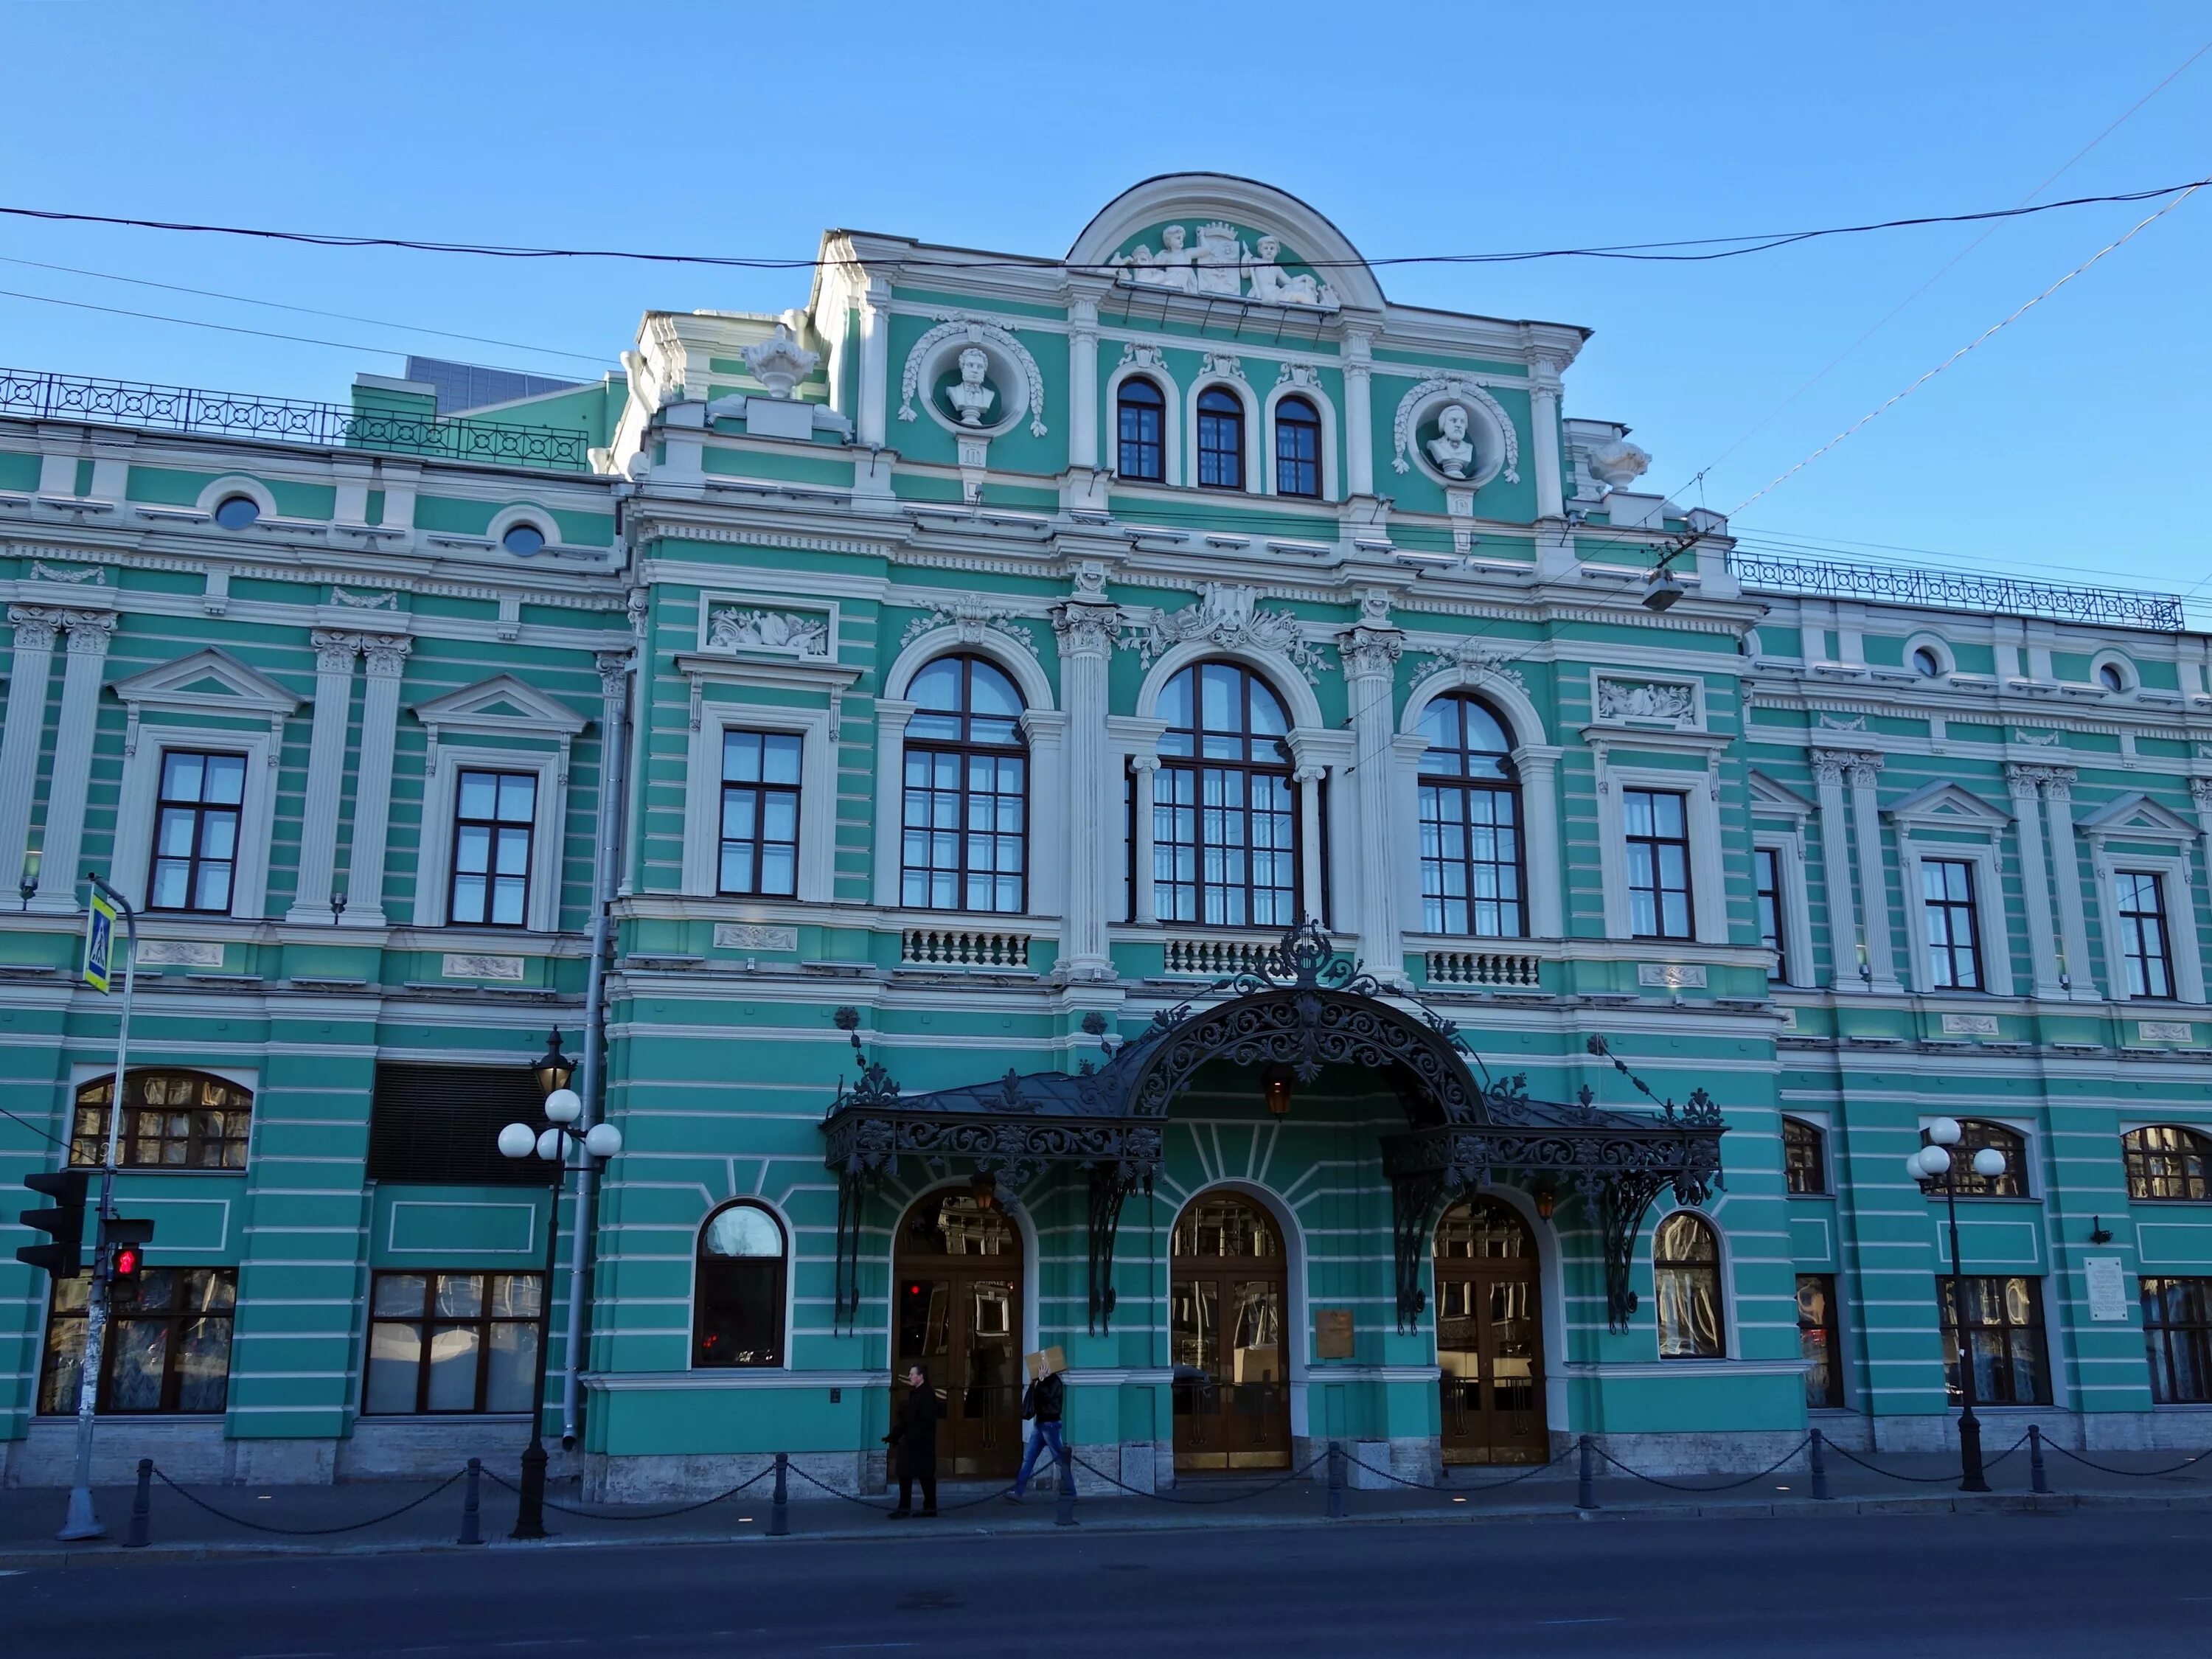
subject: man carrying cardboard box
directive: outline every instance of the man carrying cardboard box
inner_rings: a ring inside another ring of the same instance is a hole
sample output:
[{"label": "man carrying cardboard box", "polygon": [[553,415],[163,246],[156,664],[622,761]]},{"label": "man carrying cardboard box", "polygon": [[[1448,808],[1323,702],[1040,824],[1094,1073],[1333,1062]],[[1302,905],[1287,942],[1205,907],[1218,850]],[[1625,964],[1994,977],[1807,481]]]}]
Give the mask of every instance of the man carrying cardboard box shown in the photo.
[{"label": "man carrying cardboard box", "polygon": [[1021,1502],[1041,1452],[1049,1446],[1063,1484],[1073,1493],[1072,1462],[1065,1445],[1062,1425],[1065,1399],[1063,1350],[1054,1346],[1025,1356],[1025,1367],[1030,1379],[1023,1400],[1023,1418],[1034,1423],[1019,1472],[1011,1491],[1005,1494],[1007,1502]]}]

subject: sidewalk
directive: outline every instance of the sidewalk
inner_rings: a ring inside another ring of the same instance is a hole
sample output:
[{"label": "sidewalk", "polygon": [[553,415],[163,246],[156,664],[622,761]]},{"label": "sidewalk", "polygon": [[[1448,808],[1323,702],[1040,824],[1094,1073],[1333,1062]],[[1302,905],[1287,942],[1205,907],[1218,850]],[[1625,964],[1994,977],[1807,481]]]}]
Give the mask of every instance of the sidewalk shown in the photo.
[{"label": "sidewalk", "polygon": [[[2174,1473],[2154,1474],[2182,1461],[2179,1454],[2094,1454],[2108,1472],[2047,1449],[2048,1494],[2032,1493],[2025,1449],[1993,1459],[1989,1496],[1960,1494],[1955,1460],[1945,1455],[1884,1455],[1880,1474],[1849,1462],[1829,1449],[1829,1499],[1816,1500],[1802,1464],[1765,1476],[1651,1480],[1628,1477],[1600,1461],[1594,1511],[1577,1511],[1573,1457],[1516,1480],[1500,1469],[1458,1469],[1437,1488],[1346,1489],[1341,1521],[1330,1521],[1325,1466],[1285,1480],[1190,1480],[1168,1495],[1133,1497],[1078,1467],[1077,1523],[1092,1532],[1662,1517],[1734,1518],[2127,1507],[2212,1506],[2212,1456]],[[312,1486],[152,1486],[148,1548],[125,1548],[134,1493],[128,1488],[100,1489],[96,1505],[110,1536],[94,1544],[56,1541],[67,1494],[48,1488],[0,1490],[0,1566],[15,1569],[213,1557],[392,1553],[460,1548],[464,1481]],[[511,1541],[516,1498],[487,1470],[481,1485],[480,1529],[487,1548],[517,1549],[769,1541],[771,1476],[740,1493],[701,1505],[583,1506],[574,1483],[556,1483],[549,1493],[546,1542]],[[819,1540],[1051,1533],[1057,1524],[1054,1494],[1034,1492],[1018,1507],[982,1486],[946,1486],[939,1519],[885,1522],[890,1498],[836,1498],[793,1478],[788,1536]],[[1373,1482],[1374,1474],[1348,1468],[1349,1478]]]}]

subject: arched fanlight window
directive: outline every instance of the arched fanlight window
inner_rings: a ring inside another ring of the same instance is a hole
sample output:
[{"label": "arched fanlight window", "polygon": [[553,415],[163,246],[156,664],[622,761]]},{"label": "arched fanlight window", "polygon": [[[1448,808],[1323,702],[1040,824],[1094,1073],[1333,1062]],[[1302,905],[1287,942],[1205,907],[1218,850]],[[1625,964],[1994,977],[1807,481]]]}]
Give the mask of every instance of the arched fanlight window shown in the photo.
[{"label": "arched fanlight window", "polygon": [[1157,708],[1167,727],[1159,742],[1161,763],[1154,784],[1155,890],[1161,920],[1231,927],[1284,927],[1296,921],[1298,848],[1287,738],[1290,722],[1280,700],[1262,678],[1237,664],[1209,661],[1186,668],[1169,680]]},{"label": "arched fanlight window", "polygon": [[906,732],[901,885],[902,904],[914,908],[1018,914],[1025,908],[1027,750],[1019,724],[1024,704],[1012,681],[994,665],[977,656],[960,655],[935,659],[915,676],[906,696],[916,707]]},{"label": "arched fanlight window", "polygon": [[760,1205],[743,1201],[726,1206],[711,1215],[699,1234],[696,1261],[693,1367],[774,1367],[784,1364],[787,1246],[784,1231],[775,1216]]},{"label": "arched fanlight window", "polygon": [[1723,1315],[1718,1240],[1711,1224],[1695,1212],[1678,1209],[1662,1220],[1654,1236],[1654,1283],[1659,1355],[1662,1358],[1717,1358],[1725,1356],[1725,1327]]},{"label": "arched fanlight window", "polygon": [[1202,487],[1241,490],[1244,489],[1244,405],[1234,393],[1217,386],[1203,392],[1197,401],[1197,435],[1198,483]]},{"label": "arched fanlight window", "polygon": [[1118,440],[1116,471],[1122,479],[1135,482],[1165,482],[1165,401],[1158,387],[1148,379],[1133,377],[1121,383],[1116,398]]},{"label": "arched fanlight window", "polygon": [[2191,1128],[2160,1125],[2131,1130],[2122,1137],[2128,1190],[2130,1200],[2201,1201],[2212,1199],[2212,1137]]},{"label": "arched fanlight window", "polygon": [[[119,1167],[194,1170],[242,1170],[246,1166],[253,1094],[244,1086],[207,1073],[174,1069],[146,1069],[130,1072],[118,1153]],[[70,1160],[76,1166],[99,1166],[105,1159],[112,1073],[83,1084],[76,1092]]]},{"label": "arched fanlight window", "polygon": [[[1959,1143],[1948,1148],[1951,1161],[1950,1174],[1959,1197],[2027,1197],[2027,1140],[2021,1134],[2000,1124],[1978,1120],[1961,1120],[1961,1137]],[[1975,1153],[1990,1148],[2002,1153],[2006,1168],[1997,1176],[1984,1178],[1972,1169]],[[1923,1193],[1933,1194],[1942,1190],[1935,1182],[1921,1182]]]},{"label": "arched fanlight window", "polygon": [[1786,1116],[1782,1121],[1787,1193],[1796,1195],[1820,1195],[1827,1192],[1823,1131],[1812,1123]]},{"label": "arched fanlight window", "polygon": [[1294,396],[1284,398],[1275,407],[1276,490],[1280,495],[1318,498],[1322,495],[1321,421],[1314,404],[1304,398]]},{"label": "arched fanlight window", "polygon": [[1491,708],[1469,695],[1452,694],[1436,698],[1424,709],[1419,726],[1426,745],[1420,762],[1419,785],[1424,932],[1477,937],[1521,937],[1527,933],[1521,800],[1510,753],[1512,744],[1504,723]]}]

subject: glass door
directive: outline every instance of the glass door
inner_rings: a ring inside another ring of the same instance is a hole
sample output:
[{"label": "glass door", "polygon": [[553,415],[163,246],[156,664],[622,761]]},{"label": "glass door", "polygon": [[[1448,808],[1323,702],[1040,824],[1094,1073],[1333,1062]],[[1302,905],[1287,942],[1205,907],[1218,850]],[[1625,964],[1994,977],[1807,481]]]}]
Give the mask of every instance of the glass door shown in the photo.
[{"label": "glass door", "polygon": [[[965,1194],[944,1194],[922,1200],[902,1230],[895,1295],[893,1372],[902,1379],[909,1365],[919,1364],[944,1402],[944,1417],[937,1431],[939,1473],[950,1478],[1011,1476],[1018,1468],[1022,1448],[1019,1235],[1000,1211],[982,1208]],[[893,1384],[895,1403],[902,1382]]]},{"label": "glass door", "polygon": [[1216,1194],[1194,1200],[1178,1221],[1173,1233],[1170,1327],[1176,1468],[1187,1472],[1288,1468],[1291,1455],[1287,1349],[1285,1343],[1285,1269],[1280,1238],[1271,1218],[1255,1203],[1233,1194]]},{"label": "glass door", "polygon": [[1448,1463],[1541,1462],[1550,1456],[1544,1406],[1540,1310],[1534,1241],[1520,1217],[1495,1200],[1480,1200],[1452,1206],[1439,1224],[1434,1255],[1443,1459]]}]

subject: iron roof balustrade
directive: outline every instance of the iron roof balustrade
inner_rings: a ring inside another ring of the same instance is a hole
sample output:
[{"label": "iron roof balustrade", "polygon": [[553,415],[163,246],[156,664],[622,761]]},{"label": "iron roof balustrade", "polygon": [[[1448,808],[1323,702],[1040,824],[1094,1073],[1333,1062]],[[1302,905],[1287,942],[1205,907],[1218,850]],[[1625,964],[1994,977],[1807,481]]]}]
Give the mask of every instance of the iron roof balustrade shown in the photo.
[{"label": "iron roof balustrade", "polygon": [[1740,548],[1729,554],[1729,566],[1746,590],[1853,599],[2002,615],[2032,616],[2080,623],[2095,623],[2177,633],[2185,629],[2182,597],[2177,595],[2027,581],[2008,577],[1915,567],[1873,565],[1748,553]]}]

